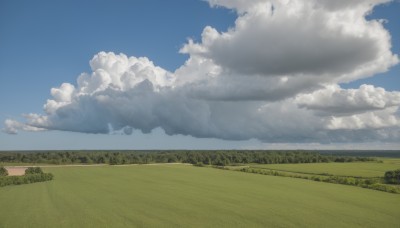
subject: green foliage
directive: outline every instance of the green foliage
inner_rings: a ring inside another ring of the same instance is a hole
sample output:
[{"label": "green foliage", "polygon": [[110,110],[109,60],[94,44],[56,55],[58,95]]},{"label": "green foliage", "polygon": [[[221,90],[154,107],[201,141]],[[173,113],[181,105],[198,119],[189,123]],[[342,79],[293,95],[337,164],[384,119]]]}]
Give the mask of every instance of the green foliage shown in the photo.
[{"label": "green foliage", "polygon": [[[27,184],[31,183],[48,181],[53,179],[53,174],[49,173],[43,173],[42,169],[39,167],[30,167],[25,170],[25,175],[21,176],[10,176],[0,175],[0,187],[3,187],[9,185],[16,185]],[[3,167],[0,167],[0,173],[1,171]]]},{"label": "green foliage", "polygon": [[400,184],[400,169],[396,169],[398,170],[390,171],[385,172],[384,178],[386,182],[386,183],[393,184]]},{"label": "green foliage", "polygon": [[193,165],[199,167],[203,167],[206,165],[201,162],[199,162]]},{"label": "green foliage", "polygon": [[322,154],[325,154],[341,156],[345,156],[364,157],[381,157],[396,158],[400,158],[400,150],[324,150],[319,152]]},{"label": "green foliage", "polygon": [[399,195],[334,184],[330,184],[299,179],[268,176],[206,168],[200,168],[184,165],[158,165],[144,166],[117,167],[109,166],[94,167],[42,168],[46,172],[51,172],[56,176],[57,181],[14,187],[0,188],[0,227],[145,227],[398,227],[400,213],[398,209],[400,204]]},{"label": "green foliage", "polygon": [[367,188],[373,189],[386,192],[395,193],[400,193],[400,188],[399,188],[392,186],[378,183],[374,183],[374,184],[368,186]]},{"label": "green foliage", "polygon": [[372,158],[360,157],[336,156],[314,152],[302,151],[271,151],[249,150],[237,150],[191,151],[176,151],[172,150],[170,151],[56,151],[34,152],[0,152],[0,163],[35,163],[58,164],[100,164],[107,163],[112,165],[125,164],[169,163],[187,163],[194,164],[201,163],[209,165],[225,166],[231,164],[255,163],[264,164],[304,163],[335,162],[342,162],[367,161],[376,160]]},{"label": "green foliage", "polygon": [[0,177],[3,176],[7,176],[8,174],[7,168],[6,170],[3,166],[0,166]]},{"label": "green foliage", "polygon": [[3,187],[9,185],[17,185],[34,183],[39,182],[49,181],[53,179],[53,174],[49,173],[35,173],[33,174],[28,174],[21,176],[12,176],[0,177],[0,187]]},{"label": "green foliage", "polygon": [[41,168],[39,167],[30,167],[26,169],[25,172],[26,176],[28,174],[42,174],[43,172]]}]

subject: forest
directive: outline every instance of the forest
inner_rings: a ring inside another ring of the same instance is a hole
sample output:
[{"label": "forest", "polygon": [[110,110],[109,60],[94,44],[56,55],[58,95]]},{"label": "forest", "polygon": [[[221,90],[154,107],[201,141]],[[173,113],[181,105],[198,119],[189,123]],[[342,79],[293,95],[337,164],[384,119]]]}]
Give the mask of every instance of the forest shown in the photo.
[{"label": "forest", "polygon": [[166,151],[161,151],[33,151],[29,152],[25,151],[4,151],[0,152],[0,163],[23,163],[46,164],[109,164],[113,165],[124,164],[172,163],[182,163],[199,164],[223,166],[227,165],[252,163],[267,164],[304,163],[339,162],[372,161],[377,159],[360,156],[340,156],[328,154],[323,154],[313,151],[277,151],[255,150],[209,150],[205,151],[189,150],[174,150]]}]

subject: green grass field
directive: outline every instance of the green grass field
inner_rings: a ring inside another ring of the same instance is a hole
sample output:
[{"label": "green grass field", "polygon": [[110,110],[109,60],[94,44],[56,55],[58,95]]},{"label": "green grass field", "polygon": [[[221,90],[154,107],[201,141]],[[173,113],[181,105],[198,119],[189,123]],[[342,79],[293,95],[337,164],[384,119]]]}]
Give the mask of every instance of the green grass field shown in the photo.
[{"label": "green grass field", "polygon": [[310,181],[299,179],[277,177],[182,165],[139,165],[131,166],[75,167],[44,168],[55,175],[55,180],[48,182],[17,186],[0,187],[0,227],[178,227],[341,227],[398,227],[400,223],[400,199],[399,195],[348,186]]},{"label": "green grass field", "polygon": [[252,164],[251,167],[258,167],[291,172],[307,173],[314,174],[321,174],[325,173],[334,175],[345,176],[368,177],[383,177],[385,172],[391,170],[400,169],[400,159],[382,159],[383,163],[373,162],[365,162],[343,163],[325,163],[291,164]]}]

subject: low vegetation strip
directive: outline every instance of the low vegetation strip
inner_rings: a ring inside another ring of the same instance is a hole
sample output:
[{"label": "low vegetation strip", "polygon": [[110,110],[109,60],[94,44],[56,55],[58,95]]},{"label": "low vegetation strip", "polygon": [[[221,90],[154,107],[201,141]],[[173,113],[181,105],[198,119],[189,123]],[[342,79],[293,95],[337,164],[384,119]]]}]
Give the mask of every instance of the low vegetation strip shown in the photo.
[{"label": "low vegetation strip", "polygon": [[[251,168],[265,170],[274,171],[278,171],[282,173],[293,173],[308,176],[312,175],[325,176],[336,176],[325,172],[319,173],[308,172],[294,171],[290,171],[283,169],[275,169],[264,167],[255,166],[251,165],[252,166],[248,166],[248,168]],[[348,176],[336,175],[342,177],[349,177],[360,178],[362,177],[356,176]]]},{"label": "low vegetation strip", "polygon": [[9,185],[17,185],[34,183],[39,182],[49,181],[53,179],[53,175],[50,173],[43,173],[41,174],[29,174],[21,176],[10,176],[0,177],[0,187],[3,187]]},{"label": "low vegetation strip", "polygon": [[34,183],[39,182],[49,181],[53,179],[53,174],[49,173],[43,173],[43,172],[40,167],[31,167],[26,169],[25,171],[25,175],[19,176],[8,176],[8,171],[4,167],[0,167],[0,187],[2,187],[10,185],[17,185]]},{"label": "low vegetation strip", "polygon": [[284,177],[297,178],[315,181],[322,182],[332,183],[337,184],[350,185],[365,188],[387,192],[392,193],[400,194],[400,188],[398,187],[386,184],[383,182],[383,178],[362,178],[346,177],[331,175],[304,175],[304,173],[297,173],[283,172],[274,170],[250,167],[236,168],[238,167],[217,166],[213,166],[216,168],[235,171],[239,171],[249,173],[267,175],[277,176]]},{"label": "low vegetation strip", "polygon": [[379,161],[369,162],[338,163],[337,162],[325,163],[299,164],[249,164],[251,167],[264,168],[275,170],[278,170],[290,172],[303,173],[323,175],[331,175],[347,177],[361,177],[365,178],[376,177],[382,177],[386,171],[400,169],[400,163],[394,162],[398,159],[380,159]]}]

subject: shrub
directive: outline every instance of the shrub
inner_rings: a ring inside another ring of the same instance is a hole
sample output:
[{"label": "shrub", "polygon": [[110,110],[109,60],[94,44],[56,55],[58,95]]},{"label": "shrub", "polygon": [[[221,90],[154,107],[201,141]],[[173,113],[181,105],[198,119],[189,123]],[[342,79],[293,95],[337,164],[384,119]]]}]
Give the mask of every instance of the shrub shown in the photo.
[{"label": "shrub", "polygon": [[54,178],[53,174],[49,173],[37,173],[33,174],[29,174],[22,176],[6,176],[0,177],[0,187],[6,186],[9,185],[16,185],[27,184],[31,183],[48,181],[53,179]]},{"label": "shrub", "polygon": [[400,189],[396,187],[388,185],[387,185],[376,183],[373,184],[368,186],[368,188],[376,190],[388,192],[393,193],[400,193]]},{"label": "shrub", "polygon": [[43,174],[43,172],[41,168],[39,167],[30,167],[25,170],[25,174]]},{"label": "shrub", "polygon": [[321,179],[320,178],[316,176],[312,176],[312,178],[311,176],[312,180],[317,181],[321,181]]},{"label": "shrub", "polygon": [[192,165],[195,166],[200,167],[204,167],[205,166],[202,162],[198,162],[198,163]]},{"label": "shrub", "polygon": [[351,177],[347,177],[349,178],[346,178],[346,184],[351,185],[356,185],[356,179]]},{"label": "shrub", "polygon": [[375,179],[366,179],[365,181],[364,179],[364,184],[368,185],[372,185],[377,183],[378,181]]},{"label": "shrub", "polygon": [[398,170],[390,171],[385,172],[384,178],[386,183],[393,184],[400,184],[400,169],[396,169]]},{"label": "shrub", "polygon": [[0,166],[0,176],[8,176],[8,172],[7,169],[3,168],[5,167]]}]

